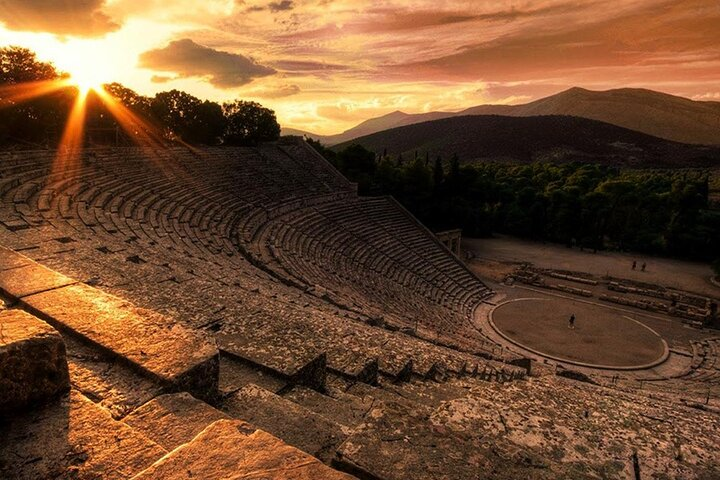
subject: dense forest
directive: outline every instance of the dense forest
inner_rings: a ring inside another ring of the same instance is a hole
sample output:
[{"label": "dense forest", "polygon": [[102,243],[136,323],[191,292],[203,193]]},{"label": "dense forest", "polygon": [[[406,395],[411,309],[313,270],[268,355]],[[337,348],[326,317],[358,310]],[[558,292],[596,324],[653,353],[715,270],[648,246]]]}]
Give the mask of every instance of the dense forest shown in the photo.
[{"label": "dense forest", "polygon": [[616,249],[711,261],[720,258],[720,211],[709,206],[709,172],[695,169],[669,170],[665,169],[633,170],[580,162],[562,164],[542,163],[525,164],[489,163],[462,164],[456,155],[446,159],[418,155],[411,158],[375,154],[358,145],[349,146],[337,153],[328,149],[311,140],[312,145],[351,180],[358,183],[361,195],[392,195],[432,229],[462,228],[468,236],[487,236],[497,232],[531,239],[556,242],[592,249]]},{"label": "dense forest", "polygon": [[152,97],[143,96],[117,83],[105,85],[102,92],[93,91],[81,92],[64,73],[59,71],[51,64],[39,61],[31,50],[18,47],[2,47],[0,53],[0,146],[55,147],[61,137],[73,106],[79,97],[84,103],[85,140],[91,144],[112,144],[135,141],[139,132],[118,121],[104,92],[139,118],[147,134],[161,141],[214,145],[219,144],[245,145],[277,139],[281,131],[274,112],[255,102],[237,100],[223,104],[201,99],[179,90],[161,92]]}]

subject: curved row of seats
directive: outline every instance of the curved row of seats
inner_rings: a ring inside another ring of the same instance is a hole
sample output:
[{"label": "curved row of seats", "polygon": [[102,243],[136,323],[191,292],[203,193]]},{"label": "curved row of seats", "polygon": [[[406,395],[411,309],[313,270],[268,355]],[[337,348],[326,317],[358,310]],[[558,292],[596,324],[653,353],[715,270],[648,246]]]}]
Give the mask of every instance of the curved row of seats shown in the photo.
[{"label": "curved row of seats", "polygon": [[328,203],[295,211],[272,220],[266,224],[256,243],[265,263],[276,267],[284,275],[308,286],[329,286],[326,292],[346,305],[373,316],[379,316],[401,327],[414,327],[432,334],[454,337],[456,342],[469,341],[475,345],[482,345],[485,340],[472,329],[469,320],[476,306],[489,294],[489,290],[469,272],[440,244],[413,223],[412,219],[388,198],[378,198]]},{"label": "curved row of seats", "polygon": [[[36,241],[40,248],[29,250],[29,254],[79,278],[102,277],[104,287],[147,307],[168,313],[193,326],[216,325],[226,351],[259,363],[275,361],[258,356],[258,352],[280,351],[278,365],[293,356],[304,358],[325,352],[331,369],[348,374],[359,371],[346,357],[349,349],[359,364],[379,360],[381,372],[393,375],[409,368],[420,376],[445,367],[456,373],[502,371],[507,367],[364,324],[369,320],[384,316],[388,325],[413,326],[433,340],[455,335],[472,340],[467,350],[490,352],[495,348],[478,335],[467,335],[468,320],[474,304],[488,292],[477,279],[471,289],[465,272],[450,254],[422,236],[428,234],[414,226],[428,248],[421,250],[408,240],[393,238],[393,228],[374,221],[352,185],[303,144],[280,145],[255,148],[148,151],[144,149],[93,150],[61,169],[54,168],[54,153],[42,152],[5,155],[0,170],[1,220],[23,221],[29,228],[16,232],[19,248]],[[283,225],[284,216],[303,218],[308,209],[318,213],[321,223],[282,232],[274,254],[266,245],[266,235]],[[311,295],[287,286],[246,260],[257,260],[259,249],[282,260],[271,273],[278,277],[319,288]],[[338,341],[347,335],[365,340],[346,348]],[[281,346],[291,324],[299,336]],[[286,250],[286,245],[300,245],[297,251]],[[413,227],[411,222],[400,229],[407,233]],[[63,238],[77,241],[56,246]],[[285,235],[293,232],[301,235],[293,240]],[[507,366],[508,379],[517,373]]]}]

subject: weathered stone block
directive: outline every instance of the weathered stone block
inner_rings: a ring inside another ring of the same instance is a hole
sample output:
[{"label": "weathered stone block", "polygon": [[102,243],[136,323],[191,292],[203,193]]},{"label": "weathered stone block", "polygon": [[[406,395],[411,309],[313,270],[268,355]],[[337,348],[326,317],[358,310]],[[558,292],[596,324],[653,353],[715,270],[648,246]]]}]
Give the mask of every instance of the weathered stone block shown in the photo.
[{"label": "weathered stone block", "polygon": [[77,283],[76,281],[33,262],[26,265],[1,271],[0,272],[0,293],[3,293],[11,299],[15,301],[23,297]]},{"label": "weathered stone block", "polygon": [[195,398],[185,392],[181,393],[162,395],[140,407],[127,416],[123,421],[169,451],[190,441],[212,423],[219,420],[230,419],[226,414]]},{"label": "weathered stone block", "polygon": [[19,310],[0,310],[0,414],[17,409],[21,409],[52,398],[69,388],[69,377],[65,346],[59,333],[49,325],[27,313]]},{"label": "weathered stone block", "polygon": [[348,480],[354,477],[333,470],[312,457],[290,446],[273,436],[261,430],[248,429],[245,423],[226,420],[220,420],[209,426],[191,442],[180,447],[135,477],[134,480],[162,479],[166,480],[196,478],[208,479],[247,478],[270,480]]},{"label": "weathered stone block", "polygon": [[9,249],[5,247],[0,246],[0,271],[5,270],[12,268],[16,268],[30,263],[32,262],[28,258]]},{"label": "weathered stone block", "polygon": [[189,391],[201,397],[214,396],[217,390],[219,362],[217,347],[203,335],[187,328],[158,313],[139,308],[124,300],[83,284],[77,284],[22,298],[22,303],[32,312],[58,328],[68,330],[97,346],[127,362],[132,366],[175,389]]},{"label": "weathered stone block", "polygon": [[70,394],[35,411],[16,415],[0,428],[0,478],[17,480],[58,479],[127,479],[147,468],[168,452],[164,449],[123,423],[113,420],[109,413],[73,389]]},{"label": "weathered stone block", "polygon": [[345,439],[346,435],[340,425],[297,404],[254,385],[248,385],[227,399],[225,406],[225,411],[235,418],[243,419],[256,427],[267,431],[288,443],[322,460],[330,460],[334,455],[335,448]]}]

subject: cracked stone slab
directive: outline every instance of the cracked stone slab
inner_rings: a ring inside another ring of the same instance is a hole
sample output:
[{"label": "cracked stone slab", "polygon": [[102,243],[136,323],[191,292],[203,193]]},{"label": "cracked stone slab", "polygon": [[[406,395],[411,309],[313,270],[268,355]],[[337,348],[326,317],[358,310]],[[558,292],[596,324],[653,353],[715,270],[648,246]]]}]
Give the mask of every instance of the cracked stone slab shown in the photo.
[{"label": "cracked stone slab", "polygon": [[17,300],[23,297],[77,283],[75,280],[58,273],[33,262],[31,262],[26,265],[8,269],[0,272],[0,291],[13,300]]},{"label": "cracked stone slab", "polygon": [[31,480],[51,478],[96,479],[127,479],[146,468],[166,454],[166,450],[123,423],[113,420],[109,413],[77,392],[73,391],[58,400],[38,410],[14,417],[2,425],[2,440],[0,444],[0,478],[10,478],[18,480]]},{"label": "cracked stone slab", "polygon": [[62,330],[70,331],[85,340],[124,360],[141,371],[175,388],[186,389],[201,396],[214,395],[217,389],[218,367],[218,351],[216,346],[199,333],[183,326],[160,314],[136,307],[129,302],[86,285],[77,284],[25,297],[21,301],[30,311]]},{"label": "cracked stone slab", "polygon": [[0,246],[0,271],[27,265],[32,262],[28,258],[9,249],[5,247]]},{"label": "cracked stone slab", "polygon": [[107,409],[115,419],[122,418],[131,411],[156,397],[164,392],[164,386],[129,367],[127,363],[92,346],[84,343],[74,338],[70,335],[65,335],[64,340],[66,345],[71,384],[73,388],[79,391],[94,402]]},{"label": "cracked stone slab", "polygon": [[288,443],[320,459],[329,461],[334,455],[335,449],[346,437],[343,427],[329,419],[255,385],[248,385],[227,399],[223,409],[232,416],[246,421],[256,427],[267,431]]},{"label": "cracked stone slab", "polygon": [[46,323],[23,311],[17,310],[1,310],[0,315],[0,414],[14,410],[26,408],[50,399],[69,389],[69,379],[65,345],[61,336],[56,330]]},{"label": "cracked stone slab", "polygon": [[333,470],[316,459],[261,430],[248,430],[245,423],[227,420],[221,420],[212,424],[190,442],[178,448],[135,477],[134,480],[178,480],[190,478],[200,478],[209,480],[232,479],[280,480],[348,480],[354,477]]},{"label": "cracked stone slab", "polygon": [[[189,442],[211,424],[219,420],[230,419],[229,416],[185,392],[161,395],[135,410],[126,417],[123,421],[169,451]],[[252,429],[248,424],[247,429]]]}]

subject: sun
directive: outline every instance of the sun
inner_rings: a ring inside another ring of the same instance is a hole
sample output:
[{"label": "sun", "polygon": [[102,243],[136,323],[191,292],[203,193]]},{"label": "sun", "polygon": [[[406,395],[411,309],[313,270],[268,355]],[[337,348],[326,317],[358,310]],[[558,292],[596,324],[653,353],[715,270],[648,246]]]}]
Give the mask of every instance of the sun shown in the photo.
[{"label": "sun", "polygon": [[76,85],[82,93],[86,93],[91,90],[99,90],[103,84],[107,83],[107,80],[101,68],[87,64],[78,64],[68,69],[70,83]]}]

